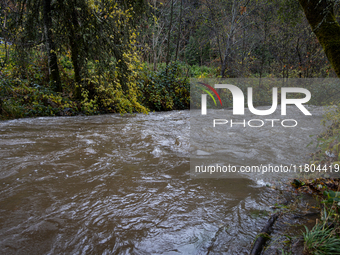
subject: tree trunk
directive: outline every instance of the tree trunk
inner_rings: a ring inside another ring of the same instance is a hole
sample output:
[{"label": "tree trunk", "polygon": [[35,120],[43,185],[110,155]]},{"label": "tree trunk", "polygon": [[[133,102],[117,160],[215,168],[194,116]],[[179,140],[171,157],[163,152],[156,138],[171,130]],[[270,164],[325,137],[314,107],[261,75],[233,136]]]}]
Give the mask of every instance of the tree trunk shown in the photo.
[{"label": "tree trunk", "polygon": [[327,57],[334,69],[338,77],[340,78],[340,26],[336,20],[334,14],[334,1],[328,0],[299,0],[300,4],[303,9],[307,19],[313,31],[316,35],[319,41],[325,52]]},{"label": "tree trunk", "polygon": [[266,60],[266,55],[265,48],[267,44],[266,45],[268,30],[268,24],[267,15],[264,21],[264,37],[262,45],[262,53],[260,65],[260,80],[262,77]]},{"label": "tree trunk", "polygon": [[[157,22],[156,24],[156,20],[154,20],[154,24],[153,28],[152,39],[153,55],[153,71],[156,71],[157,69],[157,54],[156,47],[157,45],[156,40],[158,40],[158,36],[156,37],[155,38],[156,29],[155,29]],[[154,10],[156,10],[156,0],[154,0]],[[155,16],[155,13],[154,14]]]},{"label": "tree trunk", "polygon": [[179,48],[180,37],[181,31],[182,14],[182,10],[183,0],[181,0],[180,10],[179,23],[178,33],[177,40],[176,53],[175,57],[175,61],[177,61]]},{"label": "tree trunk", "polygon": [[71,51],[71,60],[73,65],[75,78],[75,98],[77,99],[81,99],[81,87],[80,87],[82,83],[81,75],[82,71],[82,63],[80,54],[80,39],[78,34],[79,28],[76,11],[75,8],[75,4],[71,5],[71,14],[70,21],[71,19],[70,26],[70,32],[69,36]]},{"label": "tree trunk", "polygon": [[221,78],[225,78],[227,66],[227,63],[230,69],[231,65],[231,60],[232,62],[231,53],[231,38],[232,37],[228,36],[226,49],[224,58],[222,63],[221,70]]},{"label": "tree trunk", "polygon": [[[167,41],[168,39],[167,46],[167,50],[166,63],[166,67],[168,67],[168,65],[170,61],[170,38],[172,26],[173,16],[173,0],[171,0],[171,8],[170,19],[168,35]],[[167,68],[166,70],[167,73]]]},{"label": "tree trunk", "polygon": [[298,38],[296,47],[296,51],[299,59],[299,78],[302,78],[302,59],[299,47],[299,38]]},{"label": "tree trunk", "polygon": [[233,38],[235,34],[235,30],[237,25],[236,23],[237,9],[237,0],[233,0],[231,20],[231,24],[230,31],[227,38],[226,48],[224,57],[221,68],[221,77],[225,79],[227,67],[228,67],[228,74],[231,79],[235,76],[234,71],[230,68],[232,68],[232,65],[233,57],[231,56],[233,52],[232,53]]},{"label": "tree trunk", "polygon": [[2,99],[0,96],[0,115],[4,114],[3,113],[3,106]]},{"label": "tree trunk", "polygon": [[76,83],[75,92],[75,98],[77,99],[81,99],[81,86],[80,88],[81,82],[81,70],[79,61],[78,57],[79,53],[78,47],[76,39],[72,36],[69,37],[71,49],[71,59],[74,69],[75,85]]},{"label": "tree trunk", "polygon": [[51,11],[51,0],[44,0],[43,17],[44,24],[44,28],[46,43],[46,49],[48,56],[48,62],[50,81],[56,92],[62,92],[62,88],[57,61],[57,56],[55,52],[55,47],[54,43],[52,39],[52,33],[51,28],[52,24]]}]

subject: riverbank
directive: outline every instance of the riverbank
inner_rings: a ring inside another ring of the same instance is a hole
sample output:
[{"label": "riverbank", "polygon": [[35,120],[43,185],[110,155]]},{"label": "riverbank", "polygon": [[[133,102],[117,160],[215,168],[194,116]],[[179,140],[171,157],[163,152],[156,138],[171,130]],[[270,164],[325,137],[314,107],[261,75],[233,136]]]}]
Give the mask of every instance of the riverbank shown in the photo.
[{"label": "riverbank", "polygon": [[339,190],[339,183],[340,179],[319,179],[307,181],[298,188],[294,187],[289,183],[282,184],[279,188],[274,187],[275,189],[280,190],[280,194],[277,198],[277,203],[271,207],[278,216],[276,221],[271,228],[270,235],[266,235],[267,239],[266,245],[262,247],[262,255],[285,254],[297,255],[306,254],[339,254],[339,250],[340,240],[338,235],[340,228],[338,213],[339,209],[338,202],[334,202],[328,203],[328,198],[322,195],[322,190]]},{"label": "riverbank", "polygon": [[[274,207],[279,215],[277,222],[273,225],[271,234],[263,250],[263,255],[280,254],[340,254],[340,219],[339,215],[340,209],[340,199],[339,156],[339,130],[338,113],[336,109],[335,111],[326,113],[325,121],[330,119],[333,123],[322,133],[318,137],[317,151],[311,154],[311,161],[308,165],[310,169],[309,173],[282,185],[281,184],[280,196],[277,203]],[[329,169],[333,169],[333,176],[330,177]]]}]

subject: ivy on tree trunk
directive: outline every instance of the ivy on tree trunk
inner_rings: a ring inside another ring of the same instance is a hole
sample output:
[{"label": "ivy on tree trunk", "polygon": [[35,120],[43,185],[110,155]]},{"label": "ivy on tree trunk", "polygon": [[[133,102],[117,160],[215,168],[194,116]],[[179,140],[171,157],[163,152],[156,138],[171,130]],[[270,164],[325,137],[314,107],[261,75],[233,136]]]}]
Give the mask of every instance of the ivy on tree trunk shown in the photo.
[{"label": "ivy on tree trunk", "polygon": [[335,18],[334,11],[334,0],[299,0],[300,4],[303,9],[307,19],[313,31],[317,37],[337,75],[340,79],[340,26]]}]

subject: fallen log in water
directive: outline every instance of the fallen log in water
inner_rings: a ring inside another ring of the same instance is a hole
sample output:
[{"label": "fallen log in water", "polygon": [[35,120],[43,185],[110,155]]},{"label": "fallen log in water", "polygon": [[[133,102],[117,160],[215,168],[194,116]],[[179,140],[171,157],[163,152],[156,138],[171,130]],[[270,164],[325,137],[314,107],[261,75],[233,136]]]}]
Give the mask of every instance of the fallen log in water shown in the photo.
[{"label": "fallen log in water", "polygon": [[264,246],[271,232],[271,228],[277,219],[279,215],[279,213],[274,213],[270,218],[267,223],[261,231],[261,232],[256,240],[250,253],[250,255],[258,255],[261,253]]}]

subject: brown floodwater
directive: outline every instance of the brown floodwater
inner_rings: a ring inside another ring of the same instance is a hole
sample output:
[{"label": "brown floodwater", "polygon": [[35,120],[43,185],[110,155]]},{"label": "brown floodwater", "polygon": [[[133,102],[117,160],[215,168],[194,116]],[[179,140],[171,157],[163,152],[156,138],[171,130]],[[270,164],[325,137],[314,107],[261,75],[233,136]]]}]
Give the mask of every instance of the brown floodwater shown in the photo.
[{"label": "brown floodwater", "polygon": [[[0,254],[247,254],[254,238],[265,223],[273,210],[269,208],[275,201],[276,192],[266,187],[264,180],[244,177],[239,179],[194,179],[190,177],[190,132],[190,111],[174,111],[131,116],[112,115],[64,117],[50,117],[23,119],[0,122]],[[291,154],[304,154],[304,149],[292,152],[288,142],[286,147],[281,145],[273,149],[273,155],[284,155],[286,150]],[[235,155],[244,153],[245,148],[240,143],[231,149]],[[264,141],[259,139],[259,146],[252,146],[252,152],[261,151]],[[289,139],[290,134],[283,134],[279,141]],[[311,135],[318,130],[311,128]],[[265,135],[263,139],[274,139]],[[253,163],[245,157],[248,164]]]}]

